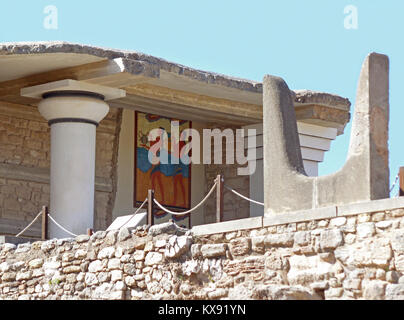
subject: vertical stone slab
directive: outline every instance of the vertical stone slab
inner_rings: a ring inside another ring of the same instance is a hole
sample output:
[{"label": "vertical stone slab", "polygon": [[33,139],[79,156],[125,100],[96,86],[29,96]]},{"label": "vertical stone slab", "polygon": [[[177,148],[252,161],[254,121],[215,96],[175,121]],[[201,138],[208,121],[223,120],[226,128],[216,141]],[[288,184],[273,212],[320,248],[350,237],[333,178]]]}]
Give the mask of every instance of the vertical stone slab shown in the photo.
[{"label": "vertical stone slab", "polygon": [[375,53],[371,53],[363,63],[358,85],[356,105],[354,114],[348,158],[342,169],[333,174],[321,177],[308,177],[304,171],[298,137],[295,113],[289,89],[282,79],[271,76],[265,76],[263,83],[264,131],[264,191],[265,215],[269,216],[280,213],[380,199],[389,197],[388,129],[389,113],[389,60],[387,56]]},{"label": "vertical stone slab", "polygon": [[389,151],[388,147],[389,129],[388,122],[389,124],[389,60],[387,56],[373,53],[369,58],[369,91],[370,125],[370,153],[371,161],[370,165],[371,179],[371,200],[375,199],[388,198],[390,183],[389,178],[390,174],[389,167]]},{"label": "vertical stone slab", "polygon": [[281,212],[294,211],[300,209],[308,209],[312,208],[312,183],[305,173],[301,154],[295,113],[290,91],[285,81],[280,78],[266,75],[263,81],[263,104],[264,108],[263,112],[264,166],[264,193],[265,215],[271,215]]},{"label": "vertical stone slab", "polygon": [[330,204],[342,204],[388,198],[389,194],[388,134],[389,106],[389,61],[387,56],[375,53],[371,53],[364,61],[359,80],[348,155],[346,162],[341,170],[332,175],[318,178],[318,205],[322,206]]}]

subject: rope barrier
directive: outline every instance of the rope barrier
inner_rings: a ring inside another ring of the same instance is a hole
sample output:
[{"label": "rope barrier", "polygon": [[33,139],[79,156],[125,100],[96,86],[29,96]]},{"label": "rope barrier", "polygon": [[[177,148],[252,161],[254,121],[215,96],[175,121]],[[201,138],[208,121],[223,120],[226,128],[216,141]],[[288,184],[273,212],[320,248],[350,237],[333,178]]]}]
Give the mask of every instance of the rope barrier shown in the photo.
[{"label": "rope barrier", "polygon": [[246,200],[259,205],[264,206],[264,203],[259,202],[255,200],[253,200],[239,193],[233,189],[225,185],[224,186],[225,188],[229,190],[233,193],[242,198]]},{"label": "rope barrier", "polygon": [[71,235],[76,237],[77,235],[69,231],[62,226],[49,214],[48,215],[48,216],[52,222],[53,222],[61,229],[67,233]]},{"label": "rope barrier", "polygon": [[19,237],[28,229],[32,226],[32,225],[39,217],[40,216],[42,215],[42,211],[40,212],[39,212],[37,216],[30,222],[32,223],[30,223],[19,233],[14,237]]},{"label": "rope barrier", "polygon": [[139,208],[135,211],[127,221],[118,228],[120,229],[128,223],[140,210],[147,202],[148,199],[146,198]]},{"label": "rope barrier", "polygon": [[[158,202],[156,199],[153,199],[155,204],[162,210],[168,213],[173,215],[180,216],[186,215],[194,211],[204,204],[205,202],[210,196],[218,184],[216,180],[214,184],[206,196],[193,208],[186,211],[180,212],[171,211]],[[241,194],[235,190],[225,185],[223,186],[236,195],[247,201],[254,203],[258,205],[264,206],[264,203],[251,199]],[[15,237],[19,237],[32,226],[35,222],[43,213],[41,210],[36,216],[22,231],[18,233]],[[119,229],[126,225],[143,207],[147,203],[148,199],[147,197],[141,205],[131,216],[126,222],[119,227]],[[56,224],[62,230],[71,235],[76,237],[77,235],[71,232],[58,223],[48,212],[48,216],[52,222]],[[395,180],[390,189],[390,194],[396,186],[400,176],[398,173]],[[399,191],[397,195],[399,197]]]},{"label": "rope barrier", "polygon": [[181,216],[185,215],[194,211],[202,205],[209,197],[217,186],[217,182],[216,181],[208,193],[202,201],[201,199],[201,202],[193,208],[189,210],[182,212],[175,212],[168,209],[163,206],[155,199],[154,200],[155,204],[162,210],[173,215]]},{"label": "rope barrier", "polygon": [[[196,210],[206,202],[206,201],[211,195],[215,189],[218,185],[218,181],[215,182],[205,197],[193,208],[186,211],[180,212],[171,211],[158,202],[156,199],[153,199],[154,203],[162,210],[169,214],[179,216],[183,216],[188,214]],[[251,199],[239,193],[233,189],[225,185],[224,187],[243,199],[248,201],[259,205],[264,206],[264,203],[259,202]],[[62,230],[75,237],[78,236],[65,228],[60,224],[48,213],[48,216],[51,221]],[[119,227],[119,229],[126,225],[144,206],[148,202],[148,198],[146,198],[141,205],[131,216],[128,220]],[[42,210],[20,233],[15,236],[18,237],[24,233],[28,229],[32,226],[32,225],[39,217],[42,213]],[[391,192],[395,186],[398,180],[398,175],[396,180],[392,187],[390,191]]]}]

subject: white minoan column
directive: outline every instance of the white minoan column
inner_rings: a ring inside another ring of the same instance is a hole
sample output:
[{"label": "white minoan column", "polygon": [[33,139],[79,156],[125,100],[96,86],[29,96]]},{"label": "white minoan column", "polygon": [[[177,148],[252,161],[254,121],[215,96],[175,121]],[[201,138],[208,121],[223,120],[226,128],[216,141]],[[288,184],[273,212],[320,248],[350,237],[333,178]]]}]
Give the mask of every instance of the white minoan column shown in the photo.
[{"label": "white minoan column", "polygon": [[[125,91],[105,87],[85,84],[72,80],[64,80],[54,83],[23,89],[22,95],[33,97],[41,96],[43,100],[38,105],[39,112],[49,123],[51,130],[51,157],[50,180],[50,215],[66,229],[75,234],[85,234],[87,228],[93,228],[94,222],[94,194],[95,170],[96,126],[108,114],[109,106],[104,100],[123,96]],[[49,221],[49,238],[63,238],[71,236],[53,223]]]},{"label": "white minoan column", "polygon": [[[42,100],[38,107],[41,114],[48,120],[51,130],[51,137],[50,200],[50,215],[59,223],[74,234],[84,234],[87,228],[93,228],[94,210],[95,155],[96,131],[96,125],[108,114],[109,106],[99,98],[86,96],[86,93],[56,93],[52,92]],[[70,236],[53,223],[49,223],[49,238],[60,238]]]}]

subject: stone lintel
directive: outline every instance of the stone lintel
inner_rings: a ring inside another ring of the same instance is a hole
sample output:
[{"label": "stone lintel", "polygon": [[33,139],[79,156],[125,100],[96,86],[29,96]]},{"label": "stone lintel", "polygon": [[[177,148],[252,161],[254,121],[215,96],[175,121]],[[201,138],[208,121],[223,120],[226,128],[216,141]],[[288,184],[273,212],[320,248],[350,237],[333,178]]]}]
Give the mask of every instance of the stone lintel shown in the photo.
[{"label": "stone lintel", "polygon": [[60,91],[81,91],[99,94],[103,96],[105,101],[122,98],[126,96],[125,90],[92,84],[80,81],[69,79],[64,79],[39,85],[23,88],[21,90],[21,96],[27,97],[31,98],[42,99],[42,95],[49,92]]},{"label": "stone lintel", "polygon": [[400,209],[400,208],[404,208],[404,197],[398,197],[396,198],[392,198],[376,200],[371,201],[354,203],[350,204],[342,205],[338,206],[338,211],[337,216],[346,216],[357,215],[363,213],[371,213],[380,211]]},{"label": "stone lintel", "polygon": [[337,207],[333,206],[318,208],[314,209],[298,211],[285,213],[275,214],[268,216],[263,217],[263,227],[293,223],[308,221],[319,220],[324,219],[333,218],[337,217]]},{"label": "stone lintel", "polygon": [[317,220],[330,219],[338,217],[351,216],[367,213],[372,213],[382,211],[392,210],[404,208],[404,197],[397,197],[399,198],[394,198],[362,202],[345,205],[326,207],[300,211],[291,212],[269,216],[249,218],[210,224],[195,226],[192,229],[193,234],[197,236],[216,234],[227,232],[232,232],[242,230],[254,229],[273,226],[290,224],[291,223],[307,222]]}]

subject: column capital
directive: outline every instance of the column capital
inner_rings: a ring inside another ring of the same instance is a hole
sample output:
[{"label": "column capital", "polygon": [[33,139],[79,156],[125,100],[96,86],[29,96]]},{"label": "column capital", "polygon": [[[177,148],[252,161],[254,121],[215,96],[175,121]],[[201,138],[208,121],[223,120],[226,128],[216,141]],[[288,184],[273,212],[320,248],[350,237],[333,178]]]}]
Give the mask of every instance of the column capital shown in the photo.
[{"label": "column capital", "polygon": [[109,110],[109,106],[105,101],[123,97],[127,94],[124,90],[97,85],[69,79],[65,79],[40,85],[25,88],[21,89],[21,95],[24,96],[43,100],[38,104],[38,110],[45,119],[48,120],[50,125],[62,122],[85,122],[97,125],[107,114]]},{"label": "column capital", "polygon": [[33,98],[40,99],[46,98],[50,93],[55,92],[69,94],[80,93],[102,97],[105,101],[122,98],[126,96],[125,90],[103,86],[70,79],[65,79],[34,86],[26,87],[21,89],[21,96]]}]

